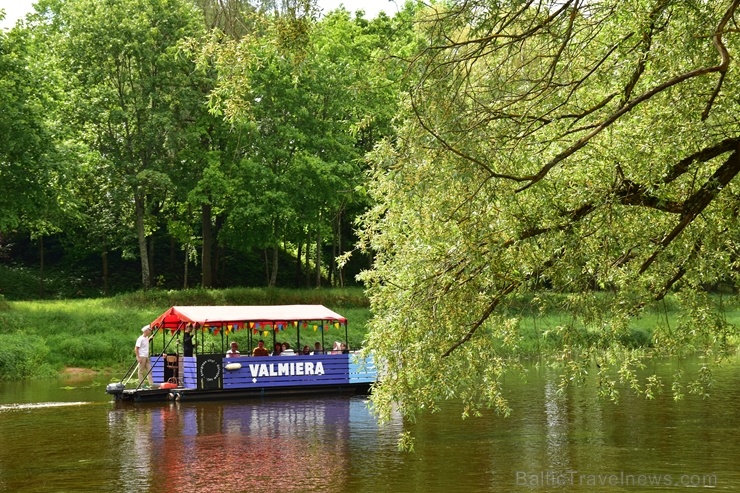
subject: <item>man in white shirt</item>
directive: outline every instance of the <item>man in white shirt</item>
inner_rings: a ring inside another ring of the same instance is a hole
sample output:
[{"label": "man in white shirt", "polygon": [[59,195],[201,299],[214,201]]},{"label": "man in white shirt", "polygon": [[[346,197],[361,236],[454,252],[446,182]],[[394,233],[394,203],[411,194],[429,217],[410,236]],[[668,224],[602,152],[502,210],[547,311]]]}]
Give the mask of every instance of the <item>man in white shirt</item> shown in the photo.
[{"label": "man in white shirt", "polygon": [[151,364],[149,356],[149,346],[151,334],[151,330],[149,325],[147,325],[142,328],[142,335],[137,339],[135,347],[135,352],[138,363],[138,371],[139,385],[141,385],[146,377],[150,386],[154,386],[151,371]]}]

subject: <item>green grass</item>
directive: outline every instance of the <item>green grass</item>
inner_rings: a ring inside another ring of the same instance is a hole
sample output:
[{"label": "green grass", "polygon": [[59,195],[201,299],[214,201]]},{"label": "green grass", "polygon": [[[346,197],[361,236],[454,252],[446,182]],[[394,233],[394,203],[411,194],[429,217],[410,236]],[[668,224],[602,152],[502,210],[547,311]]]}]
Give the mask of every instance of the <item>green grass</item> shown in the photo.
[{"label": "green grass", "polygon": [[[172,291],[156,290],[120,295],[112,298],[28,301],[8,301],[0,297],[0,379],[38,378],[55,375],[66,367],[79,367],[121,374],[133,363],[133,346],[142,326],[152,321],[171,305],[231,305],[322,304],[348,318],[348,340],[351,348],[359,348],[364,340],[371,315],[368,302],[361,288],[335,289],[238,289]],[[527,357],[547,355],[570,343],[611,344],[600,312],[595,309],[593,315],[578,313],[578,318],[562,307],[565,295],[538,295],[535,304],[533,296],[516,299],[507,306],[508,314],[520,318],[520,336],[515,355]],[[647,347],[651,345],[656,327],[678,327],[681,323],[681,314],[675,300],[670,299],[632,319],[626,329],[618,334],[619,341],[629,347]],[[722,312],[718,315],[730,324],[740,324],[740,296],[716,296],[714,303]],[[247,350],[251,336],[253,345],[261,338],[271,347],[273,333],[254,335],[242,330],[228,336],[230,340],[237,340],[242,350]],[[199,341],[206,350],[221,351],[222,337],[208,334],[203,341],[199,333]],[[344,341],[344,330],[331,327],[324,334],[324,347],[330,347],[334,340]],[[301,330],[301,345],[321,341],[320,331]],[[279,342],[287,341],[296,346],[297,334],[293,329],[277,334]],[[158,333],[153,342],[153,351],[161,351],[169,338]]]},{"label": "green grass", "polygon": [[[82,367],[101,371],[124,372],[133,361],[133,346],[142,326],[152,321],[171,305],[323,304],[348,318],[349,343],[351,347],[359,347],[364,337],[366,323],[371,315],[361,288],[350,289],[296,290],[237,289],[219,290],[159,291],[140,292],[108,298],[72,300],[52,300],[11,302],[0,299],[0,379],[36,378],[54,375],[66,367]],[[324,334],[327,346],[335,340],[344,340],[344,331],[331,328]],[[221,336],[206,335],[206,347],[221,348]],[[232,335],[231,340],[236,340],[246,349],[248,334],[244,330]],[[153,351],[160,351],[164,346],[163,338],[158,334],[153,341]],[[295,345],[295,333],[287,331],[280,334],[280,340],[287,340]],[[302,334],[302,344],[310,341],[313,345],[315,333]],[[267,341],[272,342],[271,334]]]},{"label": "green grass", "polygon": [[729,345],[738,344],[738,331],[734,328],[740,326],[740,297],[734,295],[716,294],[709,295],[709,300],[713,306],[711,310],[704,313],[704,328],[727,326],[731,329],[721,334],[713,329],[702,331],[696,329],[674,295],[670,295],[660,302],[645,307],[638,316],[631,318],[623,329],[613,333],[607,308],[612,300],[609,293],[591,293],[592,307],[567,309],[569,294],[539,293],[535,295],[516,299],[507,305],[508,314],[520,318],[521,345],[516,349],[519,356],[531,356],[551,353],[560,349],[565,345],[589,345],[602,348],[616,341],[629,348],[648,348],[653,346],[654,336],[658,330],[674,334],[675,340],[684,343],[687,352],[723,344],[722,338],[727,336]]}]

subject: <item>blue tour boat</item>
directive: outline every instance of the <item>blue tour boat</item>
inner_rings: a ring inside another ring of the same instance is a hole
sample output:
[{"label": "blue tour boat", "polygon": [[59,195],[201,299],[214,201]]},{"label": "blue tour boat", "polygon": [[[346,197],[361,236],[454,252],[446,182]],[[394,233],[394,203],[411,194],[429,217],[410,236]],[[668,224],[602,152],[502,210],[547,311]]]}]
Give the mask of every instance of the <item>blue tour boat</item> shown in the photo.
[{"label": "blue tour boat", "polygon": [[[154,387],[146,388],[135,378],[139,366],[135,362],[120,382],[108,384],[105,391],[119,401],[193,400],[338,393],[368,393],[378,376],[373,359],[348,350],[347,319],[339,314],[321,305],[274,305],[270,306],[173,306],[151,322],[152,340],[161,333],[163,350],[157,354],[150,355]],[[326,336],[343,328],[345,346],[341,350],[335,343],[330,350],[313,351],[309,354],[296,354],[275,356],[251,356],[258,340],[271,339],[273,348],[279,338],[291,337],[300,349],[302,328],[305,341],[307,333],[314,334],[309,347],[313,348],[313,339],[321,338],[321,349],[327,346]],[[228,356],[224,349],[238,332],[242,332],[240,340],[246,339],[248,355]],[[187,328],[193,335],[197,351],[191,356],[184,356],[181,339]],[[218,345],[221,351],[213,351]]]}]

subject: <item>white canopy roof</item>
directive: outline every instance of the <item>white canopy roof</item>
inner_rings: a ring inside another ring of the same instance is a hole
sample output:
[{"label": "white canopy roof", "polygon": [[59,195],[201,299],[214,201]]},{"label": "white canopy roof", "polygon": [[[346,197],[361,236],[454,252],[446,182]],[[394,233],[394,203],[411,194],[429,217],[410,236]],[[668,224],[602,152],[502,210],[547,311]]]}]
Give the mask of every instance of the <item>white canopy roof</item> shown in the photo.
[{"label": "white canopy roof", "polygon": [[265,306],[172,306],[150,324],[155,327],[177,328],[183,323],[196,323],[202,326],[244,322],[316,321],[320,320],[335,321],[346,324],[346,318],[322,305],[267,305]]}]

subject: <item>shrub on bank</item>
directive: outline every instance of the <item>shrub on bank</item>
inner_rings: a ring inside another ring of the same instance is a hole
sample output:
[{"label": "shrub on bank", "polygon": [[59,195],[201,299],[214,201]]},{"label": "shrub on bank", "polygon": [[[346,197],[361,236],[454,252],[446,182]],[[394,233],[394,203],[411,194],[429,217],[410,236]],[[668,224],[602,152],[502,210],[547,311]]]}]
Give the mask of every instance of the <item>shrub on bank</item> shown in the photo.
[{"label": "shrub on bank", "polygon": [[13,334],[0,334],[0,379],[19,379],[31,377],[48,377],[56,374],[57,370],[48,361],[50,350],[43,338],[39,336],[17,333]]},{"label": "shrub on bank", "polygon": [[211,289],[169,290],[154,290],[123,294],[112,298],[113,302],[118,304],[144,308],[178,306],[238,305],[279,305],[302,304],[320,304],[337,308],[347,307],[368,308],[369,302],[361,288],[294,289],[280,288],[230,288],[221,290]]}]

